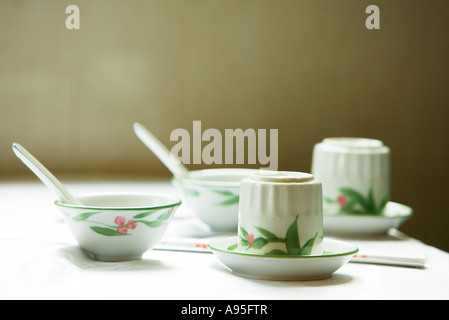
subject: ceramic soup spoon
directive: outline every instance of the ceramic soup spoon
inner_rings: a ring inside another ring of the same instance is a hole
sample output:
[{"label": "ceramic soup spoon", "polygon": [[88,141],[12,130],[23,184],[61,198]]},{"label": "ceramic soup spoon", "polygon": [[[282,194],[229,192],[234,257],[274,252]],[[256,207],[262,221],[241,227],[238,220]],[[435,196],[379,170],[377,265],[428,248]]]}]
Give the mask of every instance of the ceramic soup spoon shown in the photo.
[{"label": "ceramic soup spoon", "polygon": [[139,139],[158,157],[171,172],[177,178],[185,177],[188,173],[187,168],[180,162],[176,163],[170,154],[170,151],[152,134],[142,125],[138,123],[134,123],[134,130]]},{"label": "ceramic soup spoon", "polygon": [[54,175],[49,171],[32,155],[23,147],[17,143],[13,143],[12,148],[17,157],[44,183],[50,190],[57,194],[59,200],[67,204],[81,205],[83,204],[79,201],[72,195],[68,191]]}]

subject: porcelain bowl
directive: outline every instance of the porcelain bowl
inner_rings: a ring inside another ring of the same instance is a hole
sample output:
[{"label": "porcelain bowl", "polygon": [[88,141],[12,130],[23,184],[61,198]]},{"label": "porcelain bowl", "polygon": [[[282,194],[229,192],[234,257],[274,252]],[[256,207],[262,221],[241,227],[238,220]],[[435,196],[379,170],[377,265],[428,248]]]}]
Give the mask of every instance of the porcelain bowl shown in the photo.
[{"label": "porcelain bowl", "polygon": [[259,171],[259,169],[243,169],[222,168],[218,169],[209,169],[190,171],[185,177],[172,179],[172,183],[181,191],[184,200],[194,215],[216,232],[236,232],[238,224],[238,209],[240,194],[240,183],[242,179],[250,175]]},{"label": "porcelain bowl", "polygon": [[166,195],[139,193],[132,193],[128,194],[94,194],[79,196],[82,206],[66,204],[59,201],[55,202],[56,207],[61,211],[70,230],[80,247],[88,253],[92,258],[102,261],[120,261],[141,259],[142,254],[156,245],[161,240],[174,213],[181,203],[178,198]]}]

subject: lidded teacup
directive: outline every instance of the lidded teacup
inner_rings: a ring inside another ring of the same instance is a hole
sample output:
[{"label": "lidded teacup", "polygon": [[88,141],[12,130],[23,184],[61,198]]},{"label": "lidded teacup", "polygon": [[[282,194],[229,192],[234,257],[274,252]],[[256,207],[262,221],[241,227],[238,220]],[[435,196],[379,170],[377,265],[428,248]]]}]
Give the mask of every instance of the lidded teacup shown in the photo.
[{"label": "lidded teacup", "polygon": [[390,149],[380,140],[365,138],[341,137],[326,138],[314,146],[312,164],[312,174],[323,183],[324,215],[342,214],[380,214],[390,198]]},{"label": "lidded teacup", "polygon": [[323,225],[323,207],[321,183],[311,174],[307,173],[286,171],[260,171],[241,180],[238,228],[239,241],[238,246],[239,251],[263,255],[322,255]]}]

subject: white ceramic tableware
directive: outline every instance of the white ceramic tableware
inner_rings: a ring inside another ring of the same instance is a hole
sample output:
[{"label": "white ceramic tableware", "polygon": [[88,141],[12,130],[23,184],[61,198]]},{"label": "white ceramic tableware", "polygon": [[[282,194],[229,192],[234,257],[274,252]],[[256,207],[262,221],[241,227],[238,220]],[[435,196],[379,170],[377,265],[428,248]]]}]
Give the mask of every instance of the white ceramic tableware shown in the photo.
[{"label": "white ceramic tableware", "polygon": [[56,207],[61,211],[71,232],[78,243],[92,258],[102,261],[113,261],[136,260],[141,259],[142,254],[156,245],[162,238],[172,216],[182,202],[175,197],[156,194],[130,193],[128,194],[95,194],[77,197],[83,205],[68,204],[60,201],[55,202]]},{"label": "white ceramic tableware", "polygon": [[17,157],[47,186],[51,191],[53,191],[62,202],[74,204],[81,205],[81,204],[62,184],[57,178],[30,153],[22,146],[17,143],[13,143],[12,148]]},{"label": "white ceramic tableware", "polygon": [[238,241],[237,236],[212,240],[208,245],[218,260],[232,272],[239,276],[256,279],[269,280],[316,280],[329,278],[335,272],[343,266],[358,252],[358,248],[345,242],[334,240],[325,239],[323,242],[323,254],[316,256],[293,256],[285,255],[275,256],[259,255],[247,253],[236,250]]},{"label": "white ceramic tableware", "polygon": [[380,214],[390,198],[390,149],[379,140],[362,138],[335,137],[337,138],[327,138],[314,146],[312,164],[312,174],[323,183],[324,216],[344,213],[361,214]]},{"label": "white ceramic tableware", "polygon": [[358,215],[350,214],[328,215],[324,216],[324,229],[327,235],[339,235],[366,236],[387,234],[390,229],[399,227],[412,216],[413,212],[412,207],[389,201],[385,207],[381,215]]},{"label": "white ceramic tableware", "polygon": [[209,169],[190,171],[185,177],[173,177],[172,182],[182,193],[184,201],[195,215],[200,220],[207,225],[215,232],[236,232],[238,224],[238,208],[240,196],[240,183],[243,178],[259,171],[258,169],[242,169],[222,168],[220,169]]},{"label": "white ceramic tableware", "polygon": [[139,139],[159,158],[174,175],[172,182],[181,193],[184,201],[194,215],[214,232],[228,232],[237,230],[239,191],[241,179],[257,171],[256,169],[233,169],[229,168],[217,169],[209,169],[190,171],[179,161],[175,161],[167,148],[152,134],[142,124],[134,123],[134,130]]},{"label": "white ceramic tableware", "polygon": [[321,183],[308,173],[280,171],[261,171],[243,179],[241,183],[238,221],[239,251],[263,255],[317,255],[322,253],[321,243],[323,239],[323,231],[322,192]]}]

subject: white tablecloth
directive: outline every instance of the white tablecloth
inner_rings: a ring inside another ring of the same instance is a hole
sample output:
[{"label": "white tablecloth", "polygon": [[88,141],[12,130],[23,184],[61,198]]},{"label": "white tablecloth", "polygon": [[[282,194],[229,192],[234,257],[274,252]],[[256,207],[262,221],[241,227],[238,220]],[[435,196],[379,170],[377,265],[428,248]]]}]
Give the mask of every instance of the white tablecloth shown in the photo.
[{"label": "white tablecloth", "polygon": [[[145,253],[142,260],[116,263],[93,261],[78,247],[53,204],[54,195],[36,179],[28,182],[0,181],[0,253],[0,299],[252,299],[449,299],[449,254],[398,232],[385,236],[365,238],[339,238],[359,247],[361,254],[365,253],[398,256],[425,257],[428,263],[424,269],[365,264],[348,263],[328,279],[313,281],[270,281],[249,279],[234,275],[210,253],[201,253],[152,250]],[[139,191],[177,193],[168,182],[124,181],[96,181],[92,182],[70,182],[65,184],[75,194],[90,192],[117,191]],[[214,236],[191,216],[183,205],[169,226],[165,238],[192,237],[207,240]]]}]

